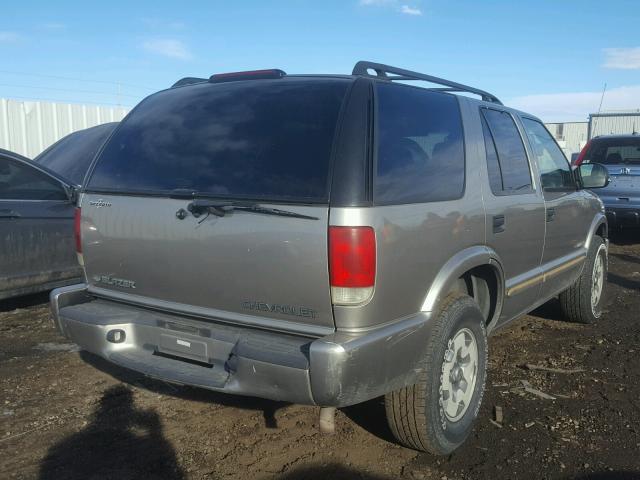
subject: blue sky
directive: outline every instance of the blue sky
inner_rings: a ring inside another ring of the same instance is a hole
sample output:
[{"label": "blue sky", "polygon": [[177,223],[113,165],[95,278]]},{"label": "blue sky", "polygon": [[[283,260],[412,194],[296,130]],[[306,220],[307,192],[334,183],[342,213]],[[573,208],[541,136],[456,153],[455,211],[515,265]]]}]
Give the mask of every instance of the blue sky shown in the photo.
[{"label": "blue sky", "polygon": [[384,0],[304,1],[119,1],[45,1],[4,2],[0,24],[0,97],[49,99],[63,101],[134,105],[148,93],[167,87],[182,76],[206,76],[218,72],[277,67],[291,73],[349,73],[357,60],[364,59],[415,69],[489,90],[508,104],[539,114],[546,121],[584,120],[589,112],[597,111],[604,83],[608,84],[602,110],[640,109],[640,4],[639,0],[579,1]]}]

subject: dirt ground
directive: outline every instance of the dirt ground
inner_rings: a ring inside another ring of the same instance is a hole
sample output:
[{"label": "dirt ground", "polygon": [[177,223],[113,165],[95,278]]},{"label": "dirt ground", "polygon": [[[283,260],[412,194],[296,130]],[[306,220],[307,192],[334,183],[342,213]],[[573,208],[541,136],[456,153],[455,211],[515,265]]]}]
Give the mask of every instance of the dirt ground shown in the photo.
[{"label": "dirt ground", "polygon": [[[484,403],[474,432],[465,445],[446,459],[402,448],[393,442],[384,419],[382,399],[338,411],[336,435],[320,435],[316,408],[224,395],[155,381],[108,364],[96,357],[78,350],[56,333],[49,319],[45,295],[0,303],[0,478],[83,479],[251,479],[255,478],[302,479],[517,479],[521,478],[640,479],[640,232],[630,232],[611,245],[608,301],[604,318],[594,327],[561,323],[558,305],[553,302],[513,323],[491,338],[489,376]],[[522,380],[555,399],[545,399],[522,389]],[[559,373],[525,368],[527,363],[570,371]],[[495,406],[502,407],[504,419],[501,425],[493,424]]]}]

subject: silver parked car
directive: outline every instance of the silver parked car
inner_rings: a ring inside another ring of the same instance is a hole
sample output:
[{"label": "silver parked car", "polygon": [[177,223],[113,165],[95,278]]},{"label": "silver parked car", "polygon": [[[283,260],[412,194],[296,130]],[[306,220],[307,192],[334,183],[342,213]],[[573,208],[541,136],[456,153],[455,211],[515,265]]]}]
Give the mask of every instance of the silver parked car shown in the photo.
[{"label": "silver parked car", "polygon": [[640,135],[636,134],[612,135],[599,136],[591,139],[583,149],[576,161],[576,165],[595,163],[605,165],[612,181],[609,186],[597,192],[604,204],[610,227],[616,228],[626,226],[640,227]]},{"label": "silver parked car", "polygon": [[[384,395],[388,422],[398,440],[409,447],[444,455],[454,450],[467,438],[483,398],[487,364],[487,334],[558,295],[568,320],[589,323],[601,316],[607,267],[607,223],[602,203],[586,189],[607,185],[607,170],[596,164],[574,171],[539,119],[506,107],[492,94],[447,80],[384,65],[360,61],[351,75],[287,75],[279,70],[224,74],[186,82],[146,98],[125,118],[97,156],[80,199],[76,225],[86,282],[52,291],[52,316],[63,334],[80,346],[114,363],[157,378],[219,391],[321,406],[321,424],[331,422],[323,413]],[[396,81],[430,81],[430,89],[411,86]],[[479,95],[478,100],[454,92]]]},{"label": "silver parked car", "polygon": [[115,122],[79,131],[68,135],[51,146],[32,161],[17,154],[0,149],[0,300],[11,297],[44,291],[65,285],[76,284],[82,280],[82,272],[77,259],[74,242],[74,218],[76,191],[97,150],[114,128]]}]

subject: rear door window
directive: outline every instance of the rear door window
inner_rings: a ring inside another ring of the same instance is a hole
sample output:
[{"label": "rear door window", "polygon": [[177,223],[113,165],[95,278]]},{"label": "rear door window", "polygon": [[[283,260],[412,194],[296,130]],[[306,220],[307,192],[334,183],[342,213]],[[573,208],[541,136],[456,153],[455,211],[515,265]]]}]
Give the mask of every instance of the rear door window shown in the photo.
[{"label": "rear door window", "polygon": [[528,159],[521,136],[511,115],[504,111],[482,108],[481,112],[484,121],[483,126],[487,156],[487,162],[492,192],[497,195],[531,193],[533,189]]},{"label": "rear door window", "polygon": [[522,117],[522,122],[530,144],[533,151],[536,156],[540,174],[542,187],[547,190],[556,189],[575,189],[575,182],[568,162],[564,154],[558,146],[545,127],[540,122],[527,118]]},{"label": "rear door window", "polygon": [[340,109],[351,80],[347,79],[290,79],[241,81],[218,84],[205,83],[167,90],[147,98],[124,120],[105,146],[99,157],[88,185],[90,191],[169,193],[178,189],[216,197],[317,203],[328,201],[328,177],[331,153]]},{"label": "rear door window", "polygon": [[375,200],[377,204],[397,204],[431,202],[457,199],[463,196],[465,181],[465,165],[463,131],[459,105],[455,96],[397,84],[377,83],[378,111],[377,160],[377,170],[375,178]]}]

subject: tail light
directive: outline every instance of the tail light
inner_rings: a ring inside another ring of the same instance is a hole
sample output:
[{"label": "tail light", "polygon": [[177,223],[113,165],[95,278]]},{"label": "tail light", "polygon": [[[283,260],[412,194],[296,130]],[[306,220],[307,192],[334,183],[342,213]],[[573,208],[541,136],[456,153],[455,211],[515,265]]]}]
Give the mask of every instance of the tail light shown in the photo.
[{"label": "tail light", "polygon": [[580,166],[583,162],[588,151],[591,145],[591,140],[589,140],[583,148],[574,163],[575,166]]},{"label": "tail light", "polygon": [[376,268],[376,243],[374,230],[370,227],[353,227],[329,226],[329,269],[332,300],[335,305],[351,305],[362,304],[370,299],[374,291]]},{"label": "tail light", "polygon": [[74,217],[74,232],[76,251],[79,263],[83,265],[82,245],[81,236],[81,209],[76,207]]}]

